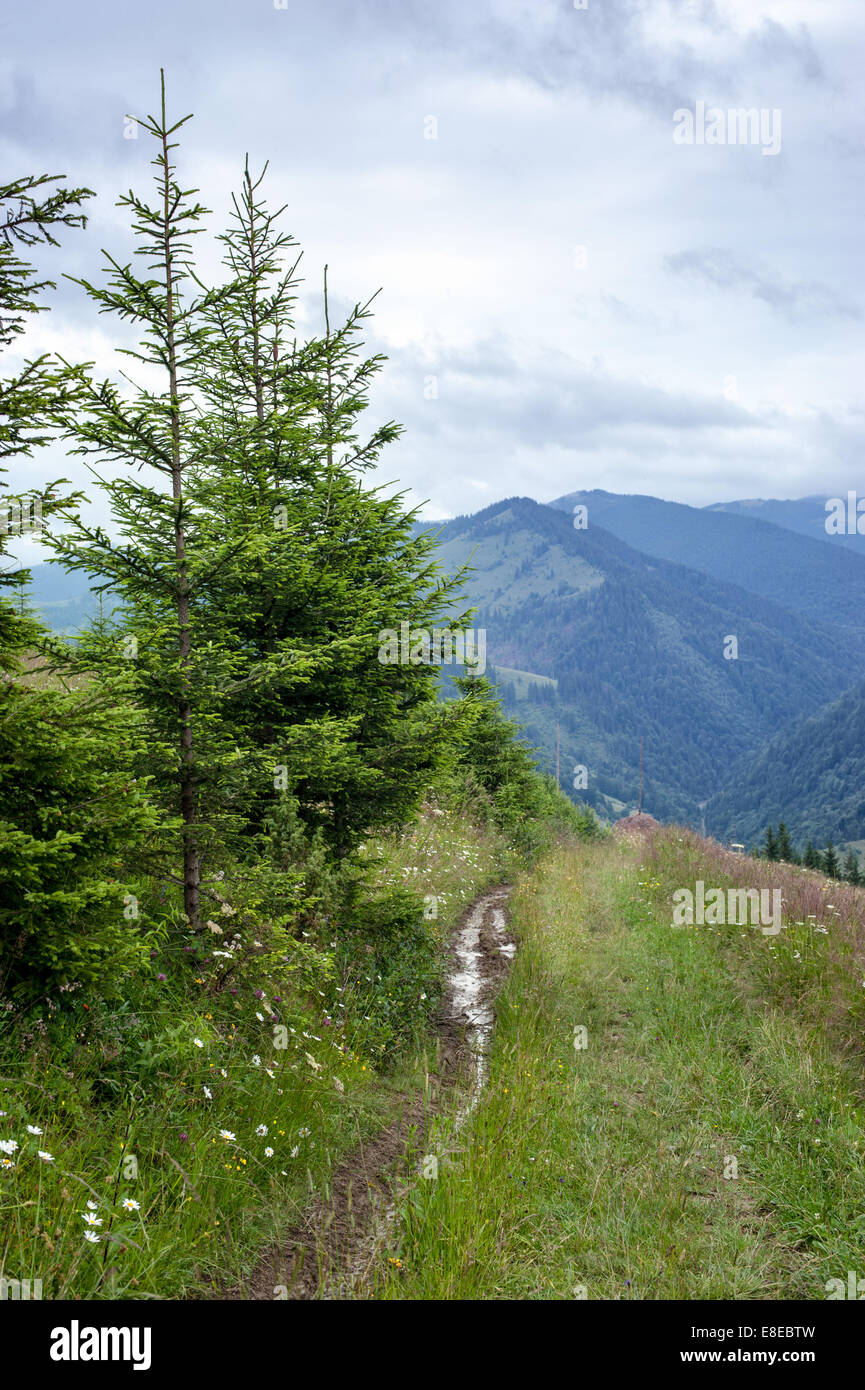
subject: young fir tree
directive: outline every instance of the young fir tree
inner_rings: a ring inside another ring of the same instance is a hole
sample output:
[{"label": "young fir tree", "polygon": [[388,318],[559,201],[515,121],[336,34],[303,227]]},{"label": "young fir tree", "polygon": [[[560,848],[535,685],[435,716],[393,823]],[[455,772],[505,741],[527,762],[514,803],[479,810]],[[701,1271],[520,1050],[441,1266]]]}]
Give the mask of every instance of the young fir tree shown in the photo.
[{"label": "young fir tree", "polygon": [[835,879],[839,877],[839,863],[837,853],[831,840],[829,840],[823,853],[821,863],[822,869],[826,876]]},{"label": "young fir tree", "polygon": [[773,862],[779,860],[779,854],[778,845],[775,838],[773,827],[769,825],[766,832],[765,838],[764,857],[768,860]]},{"label": "young fir tree", "polygon": [[[131,885],[120,881],[129,855],[145,849],[155,829],[155,818],[130,772],[138,726],[116,690],[71,690],[61,675],[49,682],[34,660],[45,630],[0,590],[0,989],[21,1011],[39,1005],[50,1013],[79,989],[98,984],[103,995],[118,987],[126,971],[142,963],[147,943]],[[81,206],[89,191],[58,186],[57,178],[26,178],[0,188],[0,350],[9,348],[24,329],[27,314],[43,311],[42,292],[50,286],[20,254],[20,246],[57,245],[54,229],[84,226]],[[68,406],[75,387],[75,372],[42,355],[0,383],[0,459],[20,464],[50,437],[54,414]],[[16,532],[41,503],[40,522],[64,504],[51,488],[48,496],[20,498],[3,515],[12,515]],[[0,575],[0,585],[21,590],[28,574],[15,568]],[[8,562],[5,525],[0,534],[0,553]]]},{"label": "young fir tree", "polygon": [[794,862],[794,852],[789,837],[788,831],[785,823],[781,821],[778,826],[777,839],[777,849],[778,859],[785,862]]},{"label": "young fir tree", "polygon": [[195,482],[198,507],[227,537],[255,537],[210,583],[200,618],[211,637],[247,654],[250,674],[227,689],[224,713],[247,752],[247,812],[255,826],[273,814],[274,788],[291,800],[310,832],[321,832],[336,857],[344,856],[371,827],[401,822],[412,811],[447,751],[465,711],[443,707],[436,699],[438,669],[431,660],[383,661],[381,633],[406,621],[413,632],[444,625],[461,578],[444,579],[431,559],[431,537],[415,535],[401,499],[363,488],[363,475],[401,431],[392,421],[360,435],[370,386],[384,359],[362,355],[360,334],[371,304],[356,305],[338,328],[332,328],[325,271],[324,334],[298,345],[293,320],[296,263],[293,240],[278,228],[283,209],[270,212],[247,168],[230,227],[223,237],[228,269],[242,291],[212,308],[214,352],[201,428],[213,447]]},{"label": "young fir tree", "polygon": [[858,856],[852,848],[847,851],[843,867],[842,875],[845,880],[850,883],[857,886],[862,883],[862,878]]},{"label": "young fir tree", "polygon": [[809,837],[802,859],[803,866],[809,869],[819,869],[821,866],[821,857],[819,852]]},{"label": "young fir tree", "polygon": [[242,541],[220,542],[217,528],[198,512],[188,482],[210,444],[201,430],[198,391],[209,370],[214,348],[213,309],[238,289],[232,282],[217,290],[205,290],[195,270],[191,247],[206,211],[177,180],[174,163],[175,135],[190,117],[168,124],[162,74],[160,114],[138,122],[155,141],[156,200],[151,205],[131,191],[118,201],[130,214],[139,254],[147,263],[141,274],[107,254],[107,281],[102,287],[80,281],[97,308],[135,325],[142,335],[137,349],[121,349],[130,359],[161,376],[162,388],[97,382],[83,374],[76,408],[66,418],[67,433],[79,453],[127,472],[113,479],[93,474],[109,505],[117,539],[78,513],[65,532],[52,537],[57,559],[68,567],[84,570],[121,601],[121,622],[96,627],[79,643],[78,662],[104,674],[130,673],[137,702],[147,711],[151,739],[149,769],[170,810],[181,816],[183,908],[192,931],[201,929],[201,855],[219,850],[215,813],[205,820],[202,804],[230,779],[238,751],[219,717],[223,689],[236,675],[243,658],[213,636],[201,640],[196,615],[200,596]]}]

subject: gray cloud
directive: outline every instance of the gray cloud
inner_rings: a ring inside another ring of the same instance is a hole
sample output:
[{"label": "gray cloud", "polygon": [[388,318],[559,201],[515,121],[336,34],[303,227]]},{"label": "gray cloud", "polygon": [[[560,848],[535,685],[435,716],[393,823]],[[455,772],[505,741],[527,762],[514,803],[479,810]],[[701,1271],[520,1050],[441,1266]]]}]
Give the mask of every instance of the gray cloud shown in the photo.
[{"label": "gray cloud", "polygon": [[[583,12],[564,0],[374,0],[291,0],[284,11],[265,0],[152,0],[146,11],[97,0],[81,7],[46,0],[38,7],[16,6],[0,31],[0,157],[9,174],[58,170],[96,190],[89,228],[45,254],[43,270],[59,281],[52,314],[42,316],[34,344],[110,367],[120,334],[61,274],[98,277],[102,245],[123,259],[132,246],[115,198],[131,186],[147,192],[148,142],[123,139],[123,116],[155,108],[160,64],[166,66],[171,111],[195,111],[179,152],[183,181],[199,187],[218,231],[247,150],[255,162],[270,158],[269,196],[288,205],[287,224],[304,248],[301,307],[306,325],[319,322],[321,265],[328,261],[334,302],[345,305],[382,286],[369,346],[390,356],[373,396],[373,417],[402,419],[408,428],[381,468],[442,513],[464,511],[516,492],[550,498],[582,485],[657,493],[697,502],[843,488],[861,459],[864,421],[858,412],[860,291],[859,96],[863,25],[857,8],[835,0],[591,0]],[[672,141],[672,111],[696,102],[782,109],[784,137],[779,157],[763,159],[758,148],[678,148]],[[28,466],[28,475],[82,477],[80,463],[54,452]],[[218,266],[211,241],[200,239],[205,273]],[[438,376],[438,399],[424,399],[424,377]],[[438,119],[438,139],[424,139],[424,118]],[[574,247],[587,247],[585,268],[575,265]]]},{"label": "gray cloud", "polygon": [[719,289],[731,289],[746,292],[776,311],[791,316],[833,316],[858,320],[862,318],[861,308],[826,285],[814,280],[803,281],[785,280],[763,265],[749,266],[731,252],[722,248],[711,247],[704,250],[683,251],[665,257],[665,265],[675,273],[688,276]]}]

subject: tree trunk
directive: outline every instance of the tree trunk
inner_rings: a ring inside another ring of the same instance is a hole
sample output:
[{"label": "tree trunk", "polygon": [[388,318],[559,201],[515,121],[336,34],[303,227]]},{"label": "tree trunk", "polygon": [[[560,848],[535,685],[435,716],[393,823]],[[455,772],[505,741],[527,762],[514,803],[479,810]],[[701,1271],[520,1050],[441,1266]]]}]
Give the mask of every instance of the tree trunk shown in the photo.
[{"label": "tree trunk", "polygon": [[[189,597],[182,504],[183,500],[176,338],[173,291],[174,273],[171,240],[171,220],[168,137],[163,133],[164,215],[164,258],[166,285],[166,342],[170,383],[172,446],[172,489],[175,506],[174,534],[178,584],[176,606],[178,620],[182,691],[178,709],[180,729],[180,806],[183,823],[183,862],[184,908],[190,928],[194,931],[200,930],[200,866],[196,831],[197,807],[190,669],[191,636],[189,618]],[[163,78],[163,132],[166,131],[164,84]]]}]

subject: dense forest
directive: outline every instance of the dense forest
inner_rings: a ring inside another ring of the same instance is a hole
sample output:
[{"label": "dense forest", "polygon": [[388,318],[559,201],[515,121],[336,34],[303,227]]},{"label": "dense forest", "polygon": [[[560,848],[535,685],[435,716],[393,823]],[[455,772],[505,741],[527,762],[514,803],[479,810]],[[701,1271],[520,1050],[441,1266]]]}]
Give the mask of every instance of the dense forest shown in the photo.
[{"label": "dense forest", "polygon": [[705,808],[708,828],[723,837],[735,826],[750,840],[770,821],[784,820],[793,836],[802,847],[808,838],[822,846],[828,838],[851,842],[865,837],[865,686],[861,682],[814,715],[798,721],[775,737],[755,756],[737,766],[730,784]]},{"label": "dense forest", "polygon": [[[637,804],[640,739],[646,748],[644,806],[656,816],[701,826],[703,806],[729,784],[730,806],[736,806],[736,765],[753,756],[779,728],[833,701],[863,669],[862,635],[851,634],[841,667],[833,630],[759,595],[699,571],[637,552],[590,518],[586,530],[576,530],[561,510],[514,498],[478,514],[446,523],[434,532],[447,567],[470,566],[466,584],[485,628],[508,703],[551,770],[558,722],[563,786],[571,790],[573,766],[587,767],[588,783],[574,793],[610,817]],[[518,692],[508,668],[554,681],[554,685],[522,684]],[[732,634],[737,642],[735,658],[725,658],[725,641]],[[747,833],[754,835],[768,823],[765,812]],[[731,815],[722,829],[740,840]],[[858,566],[860,559],[845,552],[840,559]]]}]

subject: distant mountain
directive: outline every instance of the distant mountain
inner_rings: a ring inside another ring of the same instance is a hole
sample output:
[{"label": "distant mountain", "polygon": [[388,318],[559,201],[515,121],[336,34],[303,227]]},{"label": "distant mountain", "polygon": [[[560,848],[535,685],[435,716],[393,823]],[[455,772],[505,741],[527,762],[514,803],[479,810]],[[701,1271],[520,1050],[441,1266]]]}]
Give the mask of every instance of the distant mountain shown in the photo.
[{"label": "distant mountain", "polygon": [[[437,531],[441,560],[451,571],[469,559],[475,568],[466,589],[487,632],[489,672],[547,768],[553,770],[558,723],[562,785],[610,817],[636,807],[640,737],[645,743],[645,808],[658,817],[700,825],[725,838],[753,842],[768,824],[785,818],[795,840],[865,838],[865,683],[865,558],[848,549],[832,549],[799,530],[723,508],[695,509],[655,499],[594,491],[569,495],[551,506],[515,498],[446,523],[419,523],[415,529]],[[34,566],[28,601],[56,631],[75,632],[99,610],[85,577],[47,564]],[[589,529],[575,531],[570,513],[578,502],[588,507]],[[724,660],[724,639],[738,638],[738,660]],[[577,764],[587,768],[586,790],[571,787]],[[798,503],[765,503],[765,507],[797,508]],[[667,556],[692,558],[689,566]]]},{"label": "distant mountain", "polygon": [[[556,721],[560,722],[562,783],[570,788],[576,763],[588,767],[590,800],[601,809],[635,805],[640,736],[645,737],[645,809],[661,818],[680,818],[699,825],[701,805],[719,792],[735,762],[799,716],[812,714],[865,673],[862,633],[814,623],[747,590],[692,569],[643,555],[603,528],[592,510],[588,530],[576,531],[564,511],[523,499],[513,499],[437,527],[441,559],[449,571],[469,560],[476,570],[466,587],[469,598],[480,609],[476,624],[487,628],[488,660],[498,669],[507,704],[552,765]],[[738,640],[738,660],[724,660],[724,640],[733,634]]]},{"label": "distant mountain", "polygon": [[727,512],[765,521],[808,537],[838,546],[845,546],[865,556],[865,535],[855,534],[830,535],[825,529],[827,496],[815,495],[800,499],[748,499],[712,504],[703,510]]},{"label": "distant mountain", "polygon": [[614,494],[596,490],[567,494],[550,505],[570,514],[577,503],[587,506],[589,530],[597,524],[645,554],[688,566],[723,582],[731,582],[793,610],[813,621],[865,631],[865,556],[846,546],[832,546],[751,515],[692,507],[647,496]]},{"label": "distant mountain", "polygon": [[91,593],[87,577],[79,572],[67,572],[58,565],[43,563],[32,566],[31,583],[25,594],[26,602],[42,619],[46,626],[59,633],[70,634],[80,629],[99,611],[99,600]]},{"label": "distant mountain", "polygon": [[778,735],[753,759],[734,767],[726,789],[708,802],[705,812],[707,830],[716,835],[749,844],[760,839],[766,826],[784,820],[794,843],[803,846],[809,836],[821,848],[831,836],[835,843],[865,839],[865,681],[810,717],[798,721]]}]

